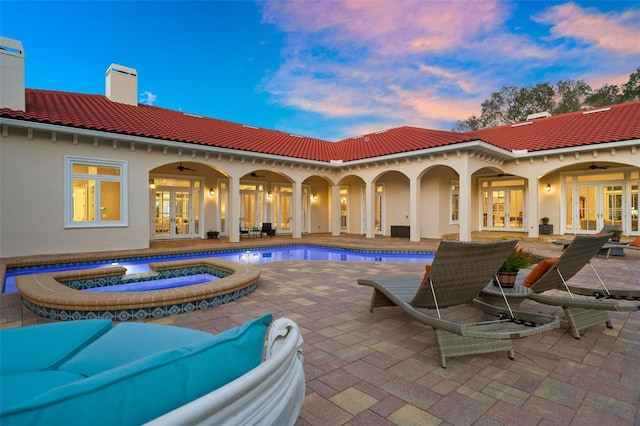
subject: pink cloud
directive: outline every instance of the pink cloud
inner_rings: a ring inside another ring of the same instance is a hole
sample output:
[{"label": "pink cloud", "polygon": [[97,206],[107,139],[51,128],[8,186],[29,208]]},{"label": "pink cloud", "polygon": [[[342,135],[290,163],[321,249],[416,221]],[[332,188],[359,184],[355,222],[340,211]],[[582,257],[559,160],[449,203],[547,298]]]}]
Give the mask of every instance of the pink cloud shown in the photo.
[{"label": "pink cloud", "polygon": [[593,10],[584,9],[573,3],[567,3],[562,5],[554,6],[533,18],[537,22],[552,25],[551,32],[554,37],[558,38],[569,37],[592,41],[601,48],[621,53],[640,53],[640,32],[638,12],[631,11],[624,13],[599,13]]},{"label": "pink cloud", "polygon": [[587,76],[585,80],[593,89],[597,89],[601,87],[605,84],[611,84],[619,86],[628,82],[630,74],[636,70],[630,70],[628,73],[620,74],[597,75]]},{"label": "pink cloud", "polygon": [[327,42],[338,45],[346,43],[369,47],[387,54],[402,54],[413,51],[439,50],[454,46],[483,31],[487,31],[503,22],[507,9],[504,4],[497,1],[450,1],[352,1],[288,1],[266,2],[263,11],[263,21],[275,24],[286,32],[299,32],[313,34],[322,34]]}]

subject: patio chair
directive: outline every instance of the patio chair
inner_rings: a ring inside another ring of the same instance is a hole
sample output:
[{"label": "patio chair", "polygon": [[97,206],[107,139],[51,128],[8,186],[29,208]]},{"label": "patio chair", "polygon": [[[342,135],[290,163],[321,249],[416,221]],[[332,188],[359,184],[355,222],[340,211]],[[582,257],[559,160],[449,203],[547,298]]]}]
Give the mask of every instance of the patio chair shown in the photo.
[{"label": "patio chair", "polygon": [[241,225],[239,228],[239,234],[241,239],[244,236],[249,236],[249,230],[243,229]]},{"label": "patio chair", "polygon": [[264,223],[262,224],[261,235],[264,234],[265,234],[271,237],[273,237],[274,236],[276,232],[272,227],[272,223]]},{"label": "patio chair", "polygon": [[[510,240],[486,243],[451,241],[441,241],[432,264],[423,278],[419,276],[382,279],[359,279],[358,284],[373,287],[373,294],[370,306],[370,313],[376,307],[397,306],[421,323],[433,327],[439,348],[441,367],[446,368],[446,357],[506,351],[512,360],[514,355],[511,339],[526,336],[559,327],[559,317],[527,313],[492,305],[476,299],[482,289],[490,282],[517,241]],[[462,316],[461,305],[468,305],[473,317]]]},{"label": "patio chair", "polygon": [[640,250],[640,235],[633,240],[633,241],[625,243],[617,242],[608,242],[604,244],[598,254],[599,255],[604,255],[607,259],[611,256],[625,256],[624,249],[635,250]]},{"label": "patio chair", "polygon": [[[607,288],[599,275],[591,263],[591,259],[598,254],[609,238],[609,234],[599,236],[577,236],[566,249],[554,264],[534,282],[530,286],[534,293],[529,298],[543,304],[562,307],[565,313],[574,338],[580,339],[580,331],[595,325],[605,323],[608,328],[613,328],[607,311],[616,311],[629,312],[640,310],[640,289],[617,289]],[[600,287],[584,287],[571,285],[567,282],[587,264],[590,266]]]},{"label": "patio chair", "polygon": [[[616,230],[620,230],[620,225],[604,225],[602,229],[595,235],[597,236],[606,235],[610,238],[613,231]],[[562,245],[564,250],[570,245],[573,240],[571,239],[563,239],[559,240],[555,240],[551,243],[558,245]]]}]

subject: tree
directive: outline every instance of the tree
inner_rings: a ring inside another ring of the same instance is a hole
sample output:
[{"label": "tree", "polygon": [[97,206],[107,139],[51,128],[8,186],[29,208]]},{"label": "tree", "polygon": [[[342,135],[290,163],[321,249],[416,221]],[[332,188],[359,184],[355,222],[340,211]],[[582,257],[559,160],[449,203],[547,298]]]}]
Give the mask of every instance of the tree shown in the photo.
[{"label": "tree", "polygon": [[488,126],[484,125],[481,119],[475,115],[474,115],[465,120],[458,120],[455,125],[452,129],[453,132],[460,132],[460,133],[477,130],[478,130]]},{"label": "tree", "polygon": [[552,85],[548,83],[540,83],[533,87],[528,89],[520,89],[518,102],[520,106],[521,112],[517,117],[517,121],[525,120],[528,115],[541,112],[551,112],[554,107],[554,90]]},{"label": "tree", "polygon": [[465,120],[459,120],[451,130],[455,132],[464,132],[522,121],[530,114],[542,112],[549,112],[554,115],[577,111],[584,108],[598,107],[636,100],[640,100],[640,66],[630,75],[628,82],[619,87],[615,85],[605,84],[600,88],[594,91],[588,84],[581,80],[572,80],[558,81],[554,86],[549,83],[539,83],[532,87],[518,88],[514,86],[504,86],[497,92],[492,93],[490,98],[482,102],[480,118],[474,115]]},{"label": "tree", "polygon": [[604,84],[601,88],[595,91],[585,99],[585,106],[592,108],[595,108],[615,104],[620,102],[622,95],[620,89],[617,85]]},{"label": "tree", "polygon": [[590,86],[583,81],[565,80],[567,81],[559,81],[556,85],[556,105],[551,112],[556,115],[580,110],[585,103],[587,96],[589,96],[592,90]]},{"label": "tree", "polygon": [[640,67],[638,67],[635,72],[630,75],[628,82],[622,85],[622,102],[640,100]]}]

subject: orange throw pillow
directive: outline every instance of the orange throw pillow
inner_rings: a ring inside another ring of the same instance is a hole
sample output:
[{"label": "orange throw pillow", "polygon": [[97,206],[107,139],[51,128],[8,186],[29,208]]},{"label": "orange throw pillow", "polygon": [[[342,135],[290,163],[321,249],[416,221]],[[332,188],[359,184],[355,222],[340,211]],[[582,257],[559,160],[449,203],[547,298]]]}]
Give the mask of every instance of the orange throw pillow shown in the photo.
[{"label": "orange throw pillow", "polygon": [[416,292],[416,294],[420,293],[420,292],[422,288],[428,281],[428,276],[431,266],[430,264],[426,264],[425,267],[425,272],[422,280]]},{"label": "orange throw pillow", "polygon": [[524,280],[523,285],[527,287],[531,287],[539,279],[558,261],[559,257],[554,257],[556,258],[547,259],[540,261]]},{"label": "orange throw pillow", "polygon": [[640,247],[640,236],[638,236],[630,243],[629,244],[630,246],[639,247]]}]

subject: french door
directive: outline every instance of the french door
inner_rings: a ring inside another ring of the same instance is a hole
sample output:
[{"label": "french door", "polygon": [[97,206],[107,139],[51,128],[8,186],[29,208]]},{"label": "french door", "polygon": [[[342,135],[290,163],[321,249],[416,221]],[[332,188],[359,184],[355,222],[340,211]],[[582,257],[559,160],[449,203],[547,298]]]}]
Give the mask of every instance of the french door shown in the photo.
[{"label": "french door", "polygon": [[177,179],[158,177],[153,177],[155,187],[152,192],[152,199],[153,207],[152,234],[154,239],[196,238],[201,236],[200,214],[202,197],[200,181],[195,179]]},{"label": "french door", "polygon": [[156,190],[155,197],[155,238],[192,238],[195,234],[199,234],[193,215],[193,206],[191,198],[191,191],[187,191],[172,189]]},{"label": "french door", "polygon": [[567,214],[566,219],[566,230],[571,232],[590,233],[596,233],[606,225],[619,225],[622,229],[623,221],[624,184],[586,184],[573,187],[567,187],[566,198],[566,210]]},{"label": "french door", "polygon": [[482,191],[484,200],[483,207],[483,228],[490,230],[513,231],[523,231],[525,226],[524,221],[524,188],[520,187],[506,188],[494,187],[489,190]]}]

